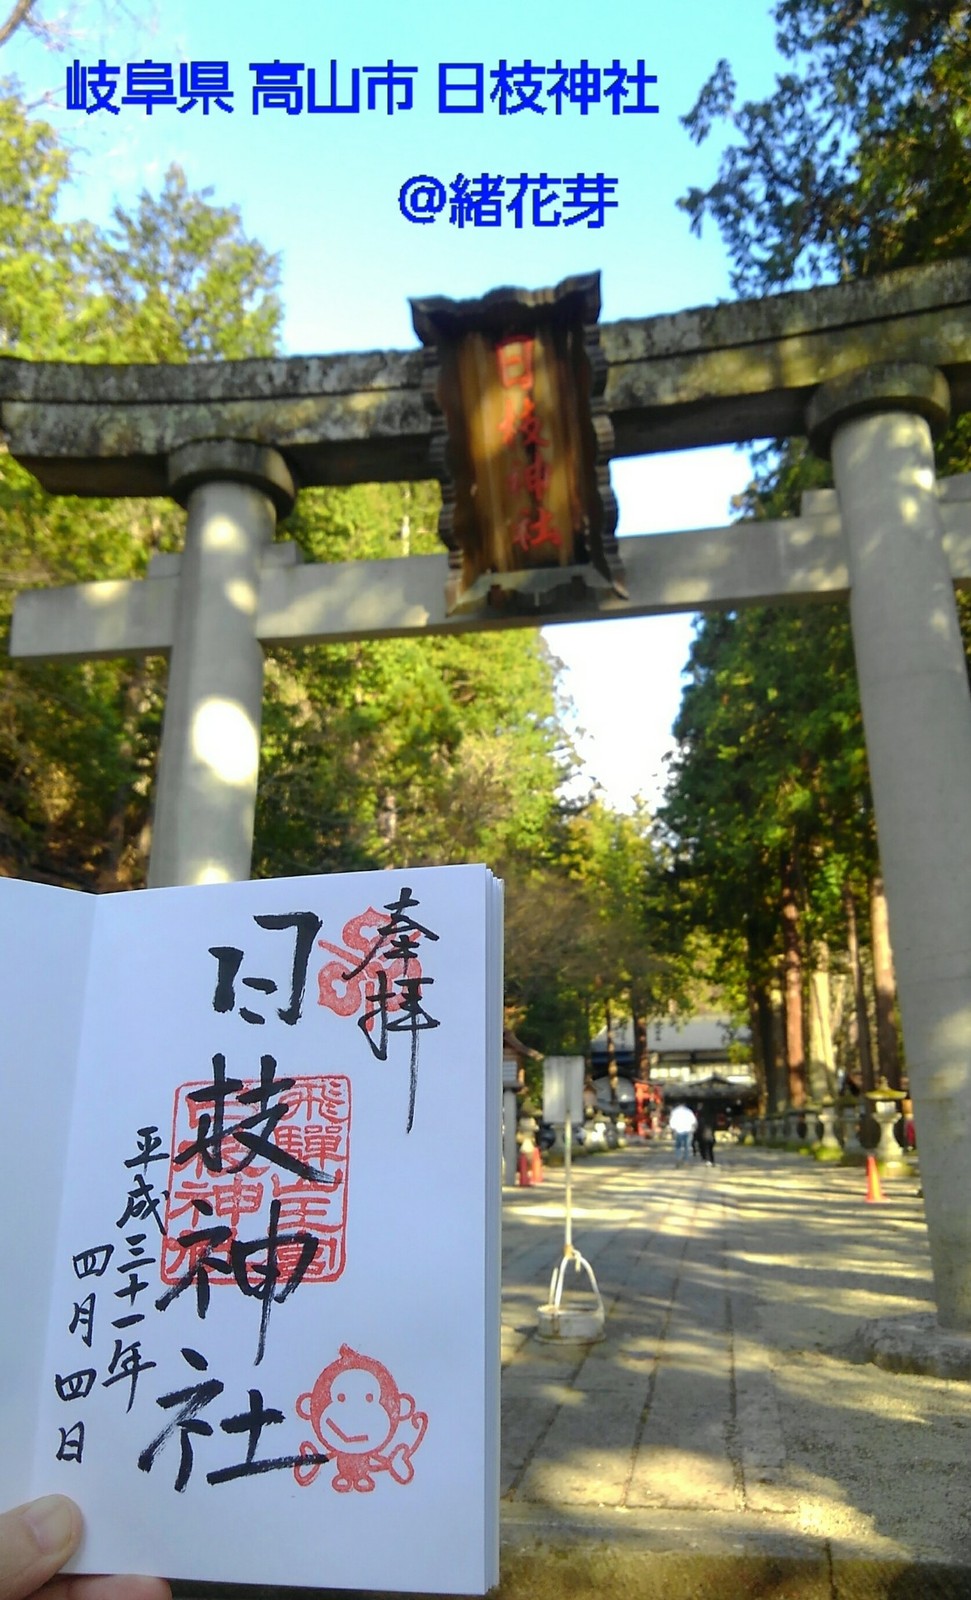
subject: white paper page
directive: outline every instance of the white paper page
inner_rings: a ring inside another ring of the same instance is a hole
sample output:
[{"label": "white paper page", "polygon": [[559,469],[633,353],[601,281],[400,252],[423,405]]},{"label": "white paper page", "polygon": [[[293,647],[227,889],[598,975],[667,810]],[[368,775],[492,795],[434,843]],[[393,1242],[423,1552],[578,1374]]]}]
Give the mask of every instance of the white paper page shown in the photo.
[{"label": "white paper page", "polygon": [[[487,993],[496,996],[496,1003],[487,1010],[487,1057],[492,1066],[487,1072],[486,1145],[487,1215],[499,1218],[498,1225],[485,1231],[483,1305],[501,1305],[502,1087],[504,963],[504,885],[491,877],[487,886],[489,898],[488,971]],[[486,1467],[483,1567],[489,1589],[499,1582],[498,1539],[500,1472],[500,1316],[491,1317],[487,1312],[484,1320],[485,1340],[484,1360],[486,1381],[485,1420],[486,1432],[485,1459],[493,1468]]]},{"label": "white paper page", "polygon": [[79,1026],[94,900],[89,895],[2,877],[0,885],[0,1095],[8,1120],[0,1178],[0,1214],[5,1232],[5,1273],[3,1359],[0,1363],[0,1413],[4,1420],[4,1448],[0,1455],[0,1510],[23,1499],[30,1475],[38,1399],[44,1379],[43,1352],[61,1197],[60,1178],[67,1150]]},{"label": "white paper page", "polygon": [[[88,1530],[76,1570],[153,1571],[188,1579],[479,1593],[495,1579],[494,1419],[497,1305],[499,989],[485,993],[495,886],[483,868],[444,868],[142,892],[98,901],[62,1227],[54,1270],[50,1333],[33,1492],[69,1491],[83,1506]],[[307,978],[301,1001],[293,991],[298,933],[311,938],[296,966]],[[261,1292],[271,1260],[278,1270],[268,1316]]]}]

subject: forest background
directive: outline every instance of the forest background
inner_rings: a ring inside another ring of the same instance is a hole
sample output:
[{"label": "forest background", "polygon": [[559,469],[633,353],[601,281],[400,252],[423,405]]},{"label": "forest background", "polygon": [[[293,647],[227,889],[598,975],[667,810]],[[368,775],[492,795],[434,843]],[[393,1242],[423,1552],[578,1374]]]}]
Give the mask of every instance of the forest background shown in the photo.
[{"label": "forest background", "polygon": [[[594,794],[580,794],[554,658],[532,631],[272,652],[267,663],[254,872],[256,876],[483,859],[506,879],[508,1017],[525,1042],[547,1051],[583,1051],[599,1026],[632,1014],[642,1062],[650,1018],[711,1003],[750,1023],[764,1095],[771,1106],[834,1095],[843,1082],[902,1081],[890,945],[845,606],[712,614],[697,624],[667,792],[656,814],[614,812]],[[718,226],[739,295],[759,295],[969,252],[969,8],[902,0],[778,0],[773,13],[785,69],[766,100],[738,102],[730,64],[720,64],[685,122],[699,143],[724,129],[717,179],[680,202],[695,226]],[[181,514],[165,502],[50,499],[6,453],[0,456],[0,872],[103,891],[143,884],[166,669],[161,659],[22,666],[5,654],[12,599],[21,588],[144,573],[152,553],[179,547]],[[57,204],[71,178],[69,152],[9,82],[0,91],[0,353],[43,359],[180,362],[268,355],[280,347],[279,259],[245,231],[240,213],[191,190],[177,166],[104,227],[59,221]],[[437,486],[421,484],[304,492],[283,531],[314,561],[409,555],[437,549]],[[763,447],[738,511],[747,518],[794,513],[802,490],[829,480],[800,442]],[[940,444],[940,471],[968,471],[968,426],[960,422]],[[42,7],[19,0],[0,27],[0,46],[20,28],[44,28]]]}]

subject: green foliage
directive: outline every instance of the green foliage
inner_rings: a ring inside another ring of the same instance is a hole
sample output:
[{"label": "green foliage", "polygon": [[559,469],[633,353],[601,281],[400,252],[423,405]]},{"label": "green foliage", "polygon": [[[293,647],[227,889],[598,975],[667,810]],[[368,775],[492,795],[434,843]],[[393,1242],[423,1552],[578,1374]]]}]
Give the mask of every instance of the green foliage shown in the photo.
[{"label": "green foliage", "polygon": [[[397,857],[417,864],[480,858],[499,866],[518,859],[542,860],[559,817],[558,789],[572,762],[558,716],[554,665],[540,638],[525,631],[416,640],[364,641],[277,654],[268,666],[257,837],[260,873],[321,869],[322,865],[383,865]],[[438,489],[429,485],[359,485],[347,490],[303,491],[285,530],[312,561],[390,560],[437,551]]]},{"label": "green foliage", "polygon": [[243,234],[239,209],[214,207],[210,202],[211,189],[191,194],[182,168],[173,164],[166,172],[161,193],[156,197],[143,190],[134,212],[116,206],[112,232],[96,241],[92,254],[105,315],[103,352],[91,359],[170,362],[240,358],[273,354],[283,311],[277,292],[280,276],[279,258]]},{"label": "green foliage", "polygon": [[0,354],[26,354],[50,359],[65,358],[80,340],[83,344],[95,322],[90,295],[89,229],[66,227],[56,219],[57,201],[69,175],[69,161],[52,128],[42,121],[29,121],[10,84],[0,81]]},{"label": "green foliage", "polygon": [[542,860],[558,825],[560,806],[557,792],[565,771],[558,754],[561,735],[555,712],[553,667],[537,637],[505,634],[468,639],[366,642],[276,654],[268,665],[257,834],[257,870],[261,873],[320,870],[329,865],[385,865],[398,858],[416,864],[483,859],[499,869],[520,860]]},{"label": "green foliage", "polygon": [[866,766],[849,632],[842,609],[822,605],[797,611],[766,608],[704,619],[698,630],[688,666],[689,679],[674,732],[679,741],[670,788],[658,817],[669,861],[671,937],[700,926],[721,941],[715,948],[727,968],[710,975],[725,979],[739,959],[768,973],[779,952],[780,885],[791,864],[795,868],[809,936],[832,936],[841,919],[840,896],[844,874],[872,857],[872,826]]},{"label": "green foliage", "polygon": [[[182,519],[175,507],[160,503],[49,498],[8,455],[0,456],[0,860],[9,872],[106,887],[142,882],[151,779],[161,720],[164,668],[162,661],[27,665],[9,662],[7,640],[13,595],[22,588],[143,575],[154,550],[178,547]],[[158,202],[143,194],[135,214],[116,208],[114,238],[86,224],[67,228],[57,217],[58,200],[70,177],[70,163],[49,125],[31,119],[9,85],[0,98],[0,352],[37,359],[188,360],[227,354],[261,354],[273,346],[281,314],[276,294],[277,260],[244,238],[238,213],[208,206],[205,196],[190,195],[177,167],[169,170]],[[235,297],[241,316],[229,314]]]},{"label": "green foliage", "polygon": [[716,121],[730,119],[734,137],[723,152],[716,181],[707,189],[694,188],[679,202],[698,231],[706,215],[716,221],[728,250],[736,289],[758,293],[820,278],[852,277],[966,253],[971,249],[968,161],[971,144],[967,89],[971,67],[971,7],[930,0],[776,0],[777,45],[790,66],[765,100],[738,105],[730,64],[721,61],[684,122],[698,143],[708,137]]},{"label": "green foliage", "polygon": [[642,1019],[661,1013],[678,984],[670,962],[658,956],[656,931],[649,912],[647,887],[655,862],[650,818],[643,812],[617,815],[594,799],[563,821],[557,858],[527,874],[513,874],[508,885],[506,927],[508,976],[506,996],[515,1013],[519,1037],[549,1052],[581,1053],[604,1022],[607,1008]]},{"label": "green foliage", "polygon": [[[824,279],[847,279],[971,252],[968,81],[971,54],[970,7],[912,0],[776,0],[773,15],[786,68],[765,100],[739,103],[731,66],[721,61],[684,122],[699,144],[726,121],[731,129],[713,185],[692,189],[680,202],[697,232],[709,217],[720,229],[738,291],[758,295]],[[764,986],[780,959],[780,890],[783,882],[798,904],[804,955],[818,939],[842,939],[841,896],[848,885],[862,889],[877,870],[871,806],[848,626],[832,606],[796,614],[780,610],[706,620],[699,631],[679,725],[680,752],[663,814],[667,937],[702,938],[714,971]],[[827,468],[791,440],[755,456],[755,480],[739,506],[750,517],[798,513],[801,491],[828,483]],[[938,448],[943,472],[968,471],[971,428],[964,417]]]}]

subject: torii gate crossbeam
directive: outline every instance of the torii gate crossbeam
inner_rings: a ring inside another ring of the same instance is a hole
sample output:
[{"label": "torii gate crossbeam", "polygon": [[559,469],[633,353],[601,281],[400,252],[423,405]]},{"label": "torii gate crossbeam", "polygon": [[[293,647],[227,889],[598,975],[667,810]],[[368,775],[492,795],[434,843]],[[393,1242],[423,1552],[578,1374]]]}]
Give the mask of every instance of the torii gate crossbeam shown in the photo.
[{"label": "torii gate crossbeam", "polygon": [[[621,541],[628,597],[605,596],[596,610],[543,611],[542,624],[636,617],[848,598],[849,580],[846,545],[835,491],[804,493],[801,517],[626,538]],[[297,648],[314,644],[466,632],[535,625],[539,618],[523,613],[491,618],[445,609],[446,555],[306,564],[294,543],[280,540],[262,551],[254,632],[263,647]],[[16,602],[10,648],[14,658],[76,660],[171,653],[182,570],[180,554],[155,555],[145,580],[106,580],[22,593]],[[971,588],[971,474],[938,482],[944,550],[955,589]]]}]

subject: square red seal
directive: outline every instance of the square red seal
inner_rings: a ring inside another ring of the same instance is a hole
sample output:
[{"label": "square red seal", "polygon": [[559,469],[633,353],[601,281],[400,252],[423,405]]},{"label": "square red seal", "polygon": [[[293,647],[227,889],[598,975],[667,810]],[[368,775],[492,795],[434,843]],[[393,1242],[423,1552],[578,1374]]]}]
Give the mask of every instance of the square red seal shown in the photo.
[{"label": "square red seal", "polygon": [[302,1076],[269,1085],[264,1081],[223,1078],[181,1085],[176,1091],[161,1266],[162,1282],[178,1285],[201,1262],[211,1284],[234,1282],[233,1246],[249,1253],[272,1236],[278,1264],[285,1266],[288,1251],[305,1262],[313,1243],[312,1259],[301,1270],[301,1282],[334,1282],[344,1270],[351,1102],[349,1077],[341,1075]]}]

